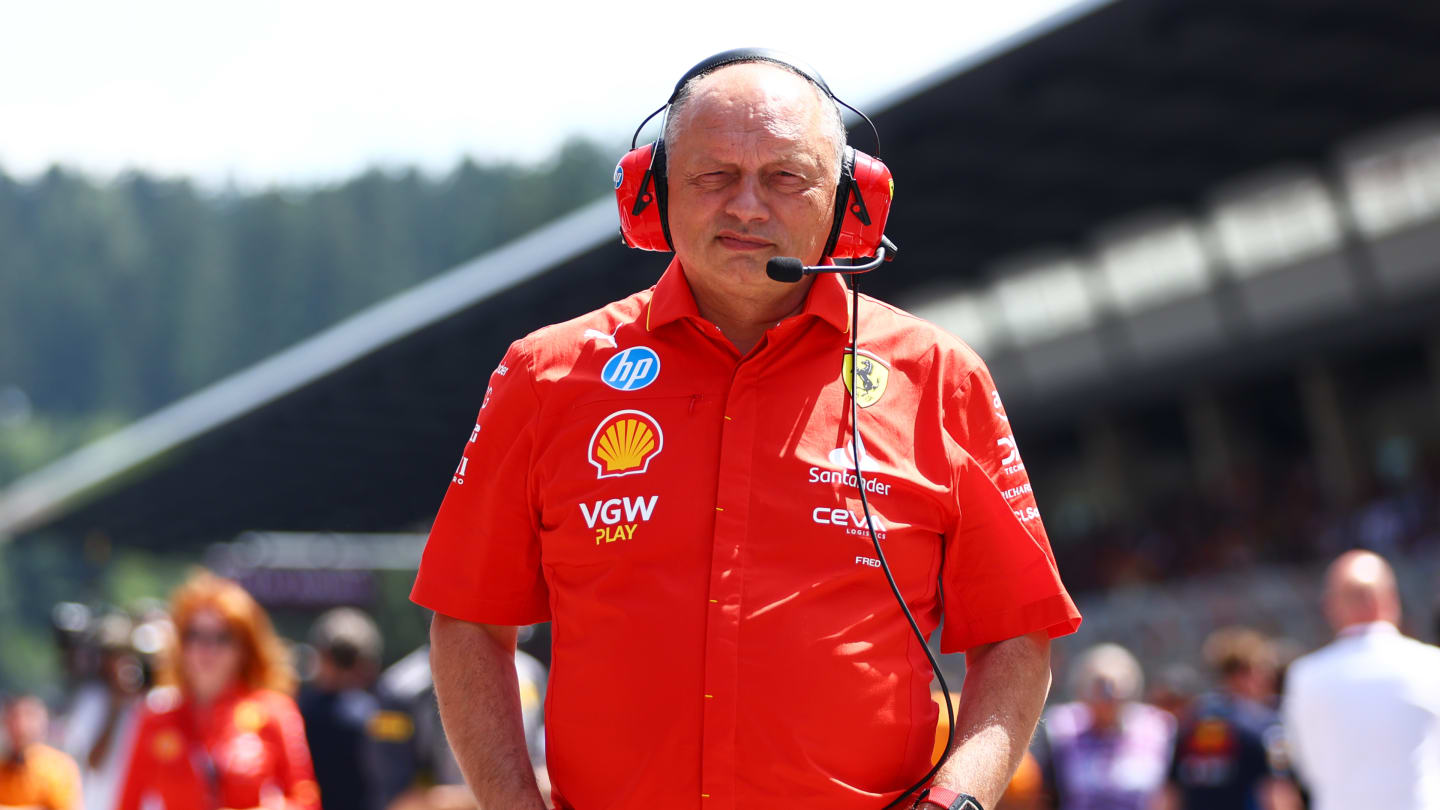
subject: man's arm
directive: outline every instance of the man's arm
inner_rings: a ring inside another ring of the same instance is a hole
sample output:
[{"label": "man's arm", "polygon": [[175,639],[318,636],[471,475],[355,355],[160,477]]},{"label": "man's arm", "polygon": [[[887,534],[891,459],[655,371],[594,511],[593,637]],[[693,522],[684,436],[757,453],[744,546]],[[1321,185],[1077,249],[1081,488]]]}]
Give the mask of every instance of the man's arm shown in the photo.
[{"label": "man's arm", "polygon": [[995,807],[1020,763],[1032,737],[1050,687],[1049,636],[1043,631],[966,650],[966,673],[957,718],[953,752],[935,778],[935,784],[958,792],[971,794],[987,808]]},{"label": "man's arm", "polygon": [[481,810],[546,810],[535,781],[525,743],[514,655],[518,631],[513,627],[475,624],[436,613],[431,628],[431,668],[441,719],[455,757]]},{"label": "man's arm", "polygon": [[1305,752],[1300,742],[1302,734],[1302,717],[1305,713],[1304,694],[1304,686],[1301,680],[1301,660],[1291,664],[1286,674],[1280,711],[1283,736],[1284,753],[1289,774],[1296,784],[1313,788],[1310,782],[1309,765],[1305,760]]}]

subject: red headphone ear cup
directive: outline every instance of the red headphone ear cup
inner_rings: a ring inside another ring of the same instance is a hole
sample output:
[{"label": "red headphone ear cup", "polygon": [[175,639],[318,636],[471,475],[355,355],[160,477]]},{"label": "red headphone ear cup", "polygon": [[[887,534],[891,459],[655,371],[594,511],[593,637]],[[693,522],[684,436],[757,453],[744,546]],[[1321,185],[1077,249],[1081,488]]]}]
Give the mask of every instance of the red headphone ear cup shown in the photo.
[{"label": "red headphone ear cup", "polygon": [[654,160],[655,142],[632,150],[622,157],[615,169],[614,180],[622,239],[627,246],[644,250],[671,251],[663,216],[663,192],[656,188],[665,182],[663,171],[655,172]]},{"label": "red headphone ear cup", "polygon": [[853,150],[853,182],[844,202],[845,209],[830,257],[848,259],[874,256],[881,243],[893,199],[894,182],[891,173],[882,161],[857,150]]}]

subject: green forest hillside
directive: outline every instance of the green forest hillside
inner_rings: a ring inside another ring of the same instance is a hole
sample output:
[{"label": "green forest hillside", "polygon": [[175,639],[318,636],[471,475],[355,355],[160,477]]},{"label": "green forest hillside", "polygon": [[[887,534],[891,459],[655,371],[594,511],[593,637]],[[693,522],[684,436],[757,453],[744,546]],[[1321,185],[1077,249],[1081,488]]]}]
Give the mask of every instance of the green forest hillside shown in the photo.
[{"label": "green forest hillside", "polygon": [[444,177],[374,170],[333,186],[248,192],[204,190],[185,180],[159,179],[137,172],[102,183],[59,167],[24,182],[0,173],[0,487],[79,444],[249,365],[363,308],[607,193],[615,152],[583,140],[572,140],[541,166],[464,162]]}]

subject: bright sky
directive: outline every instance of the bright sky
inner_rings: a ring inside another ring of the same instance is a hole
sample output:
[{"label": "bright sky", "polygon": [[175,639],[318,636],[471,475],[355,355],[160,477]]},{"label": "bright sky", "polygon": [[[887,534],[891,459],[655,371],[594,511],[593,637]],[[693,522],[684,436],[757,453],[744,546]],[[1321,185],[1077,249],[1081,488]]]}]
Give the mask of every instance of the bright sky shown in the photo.
[{"label": "bright sky", "polygon": [[7,4],[0,40],[0,171],[27,177],[57,162],[106,176],[134,166],[168,175],[189,175],[213,186],[233,181],[243,186],[321,182],[347,176],[372,165],[417,165],[434,172],[449,170],[462,155],[538,160],[572,132],[617,142],[667,97],[675,80],[692,64],[717,51],[744,45],[780,48],[812,63],[841,97],[863,109],[896,88],[997,42],[1071,5],[1070,0],[1009,0],[1002,2],[912,0],[812,3],[760,0],[660,3],[411,0],[386,3],[327,0],[253,0],[241,4],[189,0],[55,0]]}]

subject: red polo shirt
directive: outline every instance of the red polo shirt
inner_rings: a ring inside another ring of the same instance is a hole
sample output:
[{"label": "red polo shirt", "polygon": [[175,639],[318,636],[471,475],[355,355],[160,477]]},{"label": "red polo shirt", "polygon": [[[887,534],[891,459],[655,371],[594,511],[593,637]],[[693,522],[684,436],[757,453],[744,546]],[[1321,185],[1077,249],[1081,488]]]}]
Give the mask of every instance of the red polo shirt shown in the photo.
[{"label": "red polo shirt", "polygon": [[[518,626],[552,619],[553,661],[547,697],[547,756],[557,807],[587,810],[692,806],[706,810],[772,807],[879,808],[928,770],[938,712],[930,697],[931,670],[877,566],[856,487],[844,368],[848,358],[849,296],[837,275],[818,276],[801,313],[779,323],[744,357],[699,311],[677,260],[654,288],[515,342],[498,367],[428,541],[412,598],[437,612],[472,622]],[[1055,636],[1074,631],[1081,619],[1061,583],[1006,416],[984,364],[966,345],[930,324],[868,297],[860,310],[860,450],[870,505],[890,566],[919,623],[928,634],[944,616],[943,649],[955,651],[1040,630]]]}]

